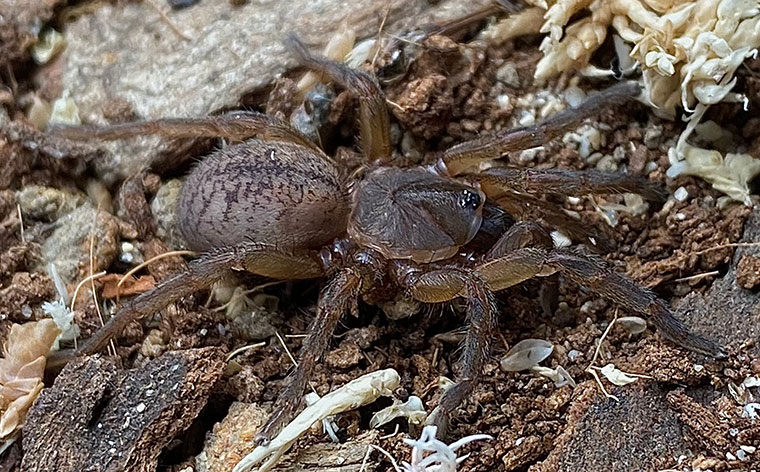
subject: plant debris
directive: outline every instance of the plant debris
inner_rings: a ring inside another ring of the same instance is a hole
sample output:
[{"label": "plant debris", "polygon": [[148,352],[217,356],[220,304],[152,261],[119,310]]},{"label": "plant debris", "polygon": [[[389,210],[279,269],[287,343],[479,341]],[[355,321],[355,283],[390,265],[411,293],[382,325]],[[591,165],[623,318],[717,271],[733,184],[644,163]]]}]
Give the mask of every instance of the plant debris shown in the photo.
[{"label": "plant debris", "polygon": [[550,356],[554,349],[552,343],[539,339],[525,339],[513,346],[502,359],[500,364],[502,369],[508,372],[515,372],[525,370],[535,366]]},{"label": "plant debris", "polygon": [[233,472],[245,472],[261,462],[265,461],[256,471],[265,472],[271,470],[293,443],[314,424],[326,418],[342,412],[349,411],[375,401],[378,397],[391,395],[393,390],[398,387],[400,380],[398,373],[391,368],[370,373],[351,381],[342,387],[324,396],[303,411],[274,438],[265,446],[259,446],[252,452],[245,457],[234,467]]},{"label": "plant debris", "polygon": [[60,331],[54,322],[48,318],[38,321],[12,325],[3,349],[3,357],[0,361],[0,441],[8,441],[22,426],[28,410],[39,394],[43,387],[43,378],[47,357]]}]

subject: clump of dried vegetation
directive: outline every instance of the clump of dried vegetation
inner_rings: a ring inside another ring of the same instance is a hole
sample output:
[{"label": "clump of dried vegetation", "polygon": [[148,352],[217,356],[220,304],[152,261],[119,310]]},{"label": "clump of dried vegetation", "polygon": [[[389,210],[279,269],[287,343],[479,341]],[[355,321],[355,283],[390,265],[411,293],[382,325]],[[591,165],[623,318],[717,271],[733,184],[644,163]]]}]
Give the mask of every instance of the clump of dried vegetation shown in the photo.
[{"label": "clump of dried vegetation", "polygon": [[[669,176],[696,175],[708,181],[717,189],[735,200],[751,205],[748,182],[760,173],[760,161],[745,153],[721,153],[690,145],[687,141],[700,123],[709,107],[722,102],[741,102],[748,106],[747,98],[733,91],[737,81],[735,74],[746,58],[755,57],[760,46],[760,6],[753,0],[610,0],[527,0],[531,7],[496,25],[481,35],[486,38],[509,38],[538,31],[546,34],[540,47],[543,55],[536,68],[534,77],[538,84],[567,71],[576,71],[585,75],[613,74],[590,65],[593,56],[612,30],[619,37],[618,52],[621,70],[615,72],[624,73],[635,63],[641,69],[645,100],[658,115],[675,120],[680,107],[685,111],[684,119],[688,124],[671,150]],[[570,21],[581,13],[581,19]]]}]

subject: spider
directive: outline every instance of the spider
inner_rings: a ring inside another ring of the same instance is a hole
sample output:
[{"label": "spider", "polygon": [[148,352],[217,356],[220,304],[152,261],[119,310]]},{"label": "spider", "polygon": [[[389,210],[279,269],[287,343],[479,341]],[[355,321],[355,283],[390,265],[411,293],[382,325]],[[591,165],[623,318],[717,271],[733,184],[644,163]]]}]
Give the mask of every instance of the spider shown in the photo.
[{"label": "spider", "polygon": [[479,165],[511,152],[539,146],[573,129],[604,106],[620,105],[640,93],[634,82],[620,82],[587,98],[585,102],[532,126],[501,131],[458,144],[436,155],[432,165],[402,168],[394,164],[390,138],[390,122],[385,98],[376,81],[366,73],[311,53],[293,36],[286,42],[300,63],[358,97],[361,151],[367,171],[362,174],[346,169],[286,123],[266,115],[243,111],[196,119],[163,119],[101,127],[83,126],[56,131],[71,139],[121,139],[146,134],[174,137],[222,137],[234,143],[210,154],[187,175],[178,204],[178,227],[191,248],[202,253],[184,271],[120,306],[115,315],[76,352],[81,355],[95,353],[132,321],[158,311],[174,301],[208,287],[234,269],[274,279],[327,279],[320,293],[315,317],[301,349],[299,362],[256,440],[264,445],[297,413],[309,378],[343,313],[357,311],[360,299],[376,303],[380,293],[399,292],[421,303],[441,303],[463,297],[469,329],[463,344],[456,385],[445,392],[428,420],[444,430],[450,414],[462,403],[476,383],[488,354],[497,319],[494,293],[530,279],[560,273],[624,307],[649,318],[664,337],[690,350],[717,357],[723,355],[720,346],[687,330],[660,298],[608,267],[600,259],[571,250],[555,249],[546,227],[531,221],[514,221],[525,207],[538,208],[549,225],[560,226],[577,236],[589,236],[589,231],[534,195],[537,191],[570,194],[597,192],[633,192],[656,201],[662,192],[639,177],[598,171],[541,170],[495,167],[479,172]]}]

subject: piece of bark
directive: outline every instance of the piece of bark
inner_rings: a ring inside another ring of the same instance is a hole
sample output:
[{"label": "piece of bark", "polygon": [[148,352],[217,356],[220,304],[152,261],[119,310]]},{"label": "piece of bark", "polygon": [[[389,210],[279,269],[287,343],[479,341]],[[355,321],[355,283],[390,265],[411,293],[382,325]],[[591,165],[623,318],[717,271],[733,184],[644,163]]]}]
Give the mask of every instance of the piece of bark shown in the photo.
[{"label": "piece of bark", "polygon": [[159,453],[179,433],[188,427],[205,404],[212,387],[222,374],[225,365],[223,351],[217,348],[203,348],[168,353],[136,369],[120,370],[113,359],[96,356],[72,361],[60,374],[52,387],[44,390],[30,411],[24,426],[22,470],[29,472],[47,471],[136,472],[156,471]]}]

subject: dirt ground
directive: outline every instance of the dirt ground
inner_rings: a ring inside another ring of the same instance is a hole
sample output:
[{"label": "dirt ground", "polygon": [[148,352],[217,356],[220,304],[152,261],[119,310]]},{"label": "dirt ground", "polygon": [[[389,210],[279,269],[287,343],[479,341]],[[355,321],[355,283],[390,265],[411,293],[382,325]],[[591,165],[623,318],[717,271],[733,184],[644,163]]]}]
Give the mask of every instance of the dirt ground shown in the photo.
[{"label": "dirt ground", "polygon": [[[613,318],[634,315],[561,277],[559,305],[551,316],[542,310],[539,282],[530,281],[498,294],[500,323],[481,382],[451,421],[450,440],[485,432],[495,439],[471,444],[459,471],[505,471],[760,470],[760,420],[747,418],[745,404],[757,401],[757,387],[742,387],[746,379],[760,376],[760,247],[733,245],[760,241],[760,211],[727,200],[707,183],[693,177],[666,178],[667,152],[685,125],[660,119],[639,104],[604,111],[577,130],[539,150],[508,154],[501,164],[536,168],[597,169],[637,173],[666,188],[668,202],[637,209],[621,195],[541,196],[615,244],[604,260],[665,299],[687,326],[727,347],[729,358],[720,362],[694,354],[663,340],[652,327],[633,335],[625,323],[617,323],[598,344]],[[301,75],[282,51],[273,51],[272,67],[252,84],[225,92],[213,101],[206,83],[176,85],[205,92],[196,104],[192,95],[119,82],[142,62],[119,56],[116,44],[134,31],[135,44],[154,33],[158,43],[184,44],[145,2],[46,2],[0,2],[15,15],[0,25],[2,76],[0,126],[0,330],[4,338],[11,325],[45,317],[41,303],[59,298],[47,267],[54,261],[70,295],[82,279],[101,270],[111,274],[81,289],[75,311],[81,339],[90,336],[101,324],[93,294],[110,313],[117,303],[115,285],[121,276],[143,260],[183,246],[173,221],[179,184],[192,162],[222,144],[216,141],[70,142],[45,134],[30,121],[30,108],[67,90],[78,105],[83,123],[112,123],[186,113],[203,114],[244,107],[269,113],[316,131],[328,153],[356,166],[357,101],[343,92],[319,85],[304,109],[295,86]],[[254,288],[265,281],[240,274],[223,282],[212,295],[201,291],[128,328],[115,340],[116,357],[103,356],[77,361],[61,371],[48,368],[47,387],[24,424],[22,437],[0,456],[0,470],[94,470],[227,471],[252,447],[250,439],[281,389],[308,328],[323,281],[281,282],[228,301],[236,287]],[[379,56],[372,71],[381,77],[392,115],[394,156],[403,166],[431,162],[441,150],[461,141],[540,118],[566,106],[567,88],[591,94],[607,83],[564,76],[543,87],[533,85],[532,76],[540,56],[538,36],[497,43],[472,41],[485,23],[478,22],[456,39],[433,35],[408,48],[409,63],[403,75],[390,73],[389,57]],[[439,378],[452,378],[465,322],[461,303],[431,306],[361,305],[357,317],[345,316],[310,384],[320,396],[367,372],[394,367],[402,377],[394,398],[420,397],[429,413],[440,398]],[[409,460],[408,423],[399,419],[374,432],[368,427],[371,414],[392,402],[388,398],[337,417],[339,445],[315,428],[295,444],[281,470],[359,470],[369,443],[382,448],[399,461]],[[498,362],[512,345],[526,338],[546,339],[555,347],[543,366],[565,368],[576,384],[556,387],[552,380],[529,372],[504,372]],[[727,148],[758,155],[759,120],[738,105],[719,105],[707,115],[735,137]],[[51,23],[67,37],[67,50],[45,66],[36,65],[26,53],[36,24]],[[182,257],[157,260],[119,289],[122,299],[147,290],[185,266]],[[178,28],[190,31],[203,15],[238,18],[246,7],[205,0],[170,15]],[[599,346],[596,367],[612,363],[620,370],[647,376],[623,387],[601,380],[614,399],[606,397],[588,370]],[[760,107],[760,60],[741,70],[737,90],[748,94],[751,111]],[[356,21],[360,37],[374,36],[383,17],[382,8]],[[393,470],[387,457],[374,451],[367,470]],[[421,14],[442,15],[450,2],[423,2]],[[385,30],[398,33],[406,28],[400,8]],[[181,59],[156,59],[162,68],[181,67]],[[224,356],[238,347],[261,343],[228,359]],[[311,35],[329,37],[328,20]],[[597,60],[609,63],[611,53],[603,48]],[[110,63],[98,45],[109,41]],[[679,201],[672,195],[682,188],[687,196]],[[130,28],[129,17],[147,24]],[[213,37],[215,22],[202,31]]]}]

